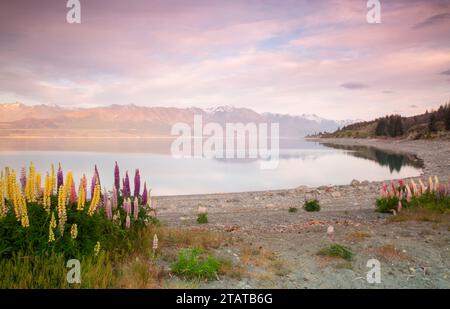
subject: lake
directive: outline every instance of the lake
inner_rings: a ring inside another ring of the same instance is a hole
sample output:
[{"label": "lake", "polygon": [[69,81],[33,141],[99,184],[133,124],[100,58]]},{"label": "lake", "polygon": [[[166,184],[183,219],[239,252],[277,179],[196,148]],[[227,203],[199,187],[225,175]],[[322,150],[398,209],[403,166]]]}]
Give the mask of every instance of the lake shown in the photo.
[{"label": "lake", "polygon": [[139,168],[142,179],[151,187],[153,195],[170,195],[233,192],[256,191],[294,188],[303,185],[307,186],[338,185],[349,184],[353,179],[375,181],[417,176],[421,174],[422,162],[413,156],[385,152],[372,148],[325,145],[300,139],[281,141],[280,158],[278,168],[271,170],[261,170],[259,160],[178,159],[174,158],[169,154],[170,140],[140,139],[29,139],[0,140],[0,168],[7,166],[15,169],[17,173],[31,161],[43,175],[50,170],[51,163],[61,163],[64,172],[73,171],[75,180],[79,180],[84,172],[91,179],[95,163],[98,167],[102,186],[112,188],[114,163],[118,162],[122,177],[127,169],[132,185],[135,169]]}]

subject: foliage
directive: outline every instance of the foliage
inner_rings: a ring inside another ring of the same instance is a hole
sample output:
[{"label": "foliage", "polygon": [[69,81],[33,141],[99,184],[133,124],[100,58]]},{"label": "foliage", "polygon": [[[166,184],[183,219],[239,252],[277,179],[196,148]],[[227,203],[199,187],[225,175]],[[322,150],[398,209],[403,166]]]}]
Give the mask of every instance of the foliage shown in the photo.
[{"label": "foliage", "polygon": [[200,224],[207,224],[208,222],[207,213],[199,213],[197,217],[197,223]]},{"label": "foliage", "polygon": [[348,248],[344,246],[337,244],[332,244],[322,249],[318,252],[319,255],[333,257],[339,257],[347,261],[351,261],[354,255],[352,251]]},{"label": "foliage", "polygon": [[295,213],[299,210],[295,207],[290,207],[288,211],[290,213]]},{"label": "foliage", "polygon": [[320,205],[318,200],[314,199],[314,200],[305,201],[303,208],[305,211],[310,212],[316,212],[320,211]]},{"label": "foliage", "polygon": [[389,213],[393,210],[397,210],[399,201],[399,199],[395,196],[391,197],[377,199],[376,204],[376,211],[378,212],[385,213]]},{"label": "foliage", "polygon": [[221,266],[221,262],[213,256],[209,255],[205,255],[203,250],[198,248],[194,248],[190,249],[181,249],[178,253],[177,259],[171,266],[172,272],[180,276],[193,279],[207,279],[211,280],[216,278]]}]

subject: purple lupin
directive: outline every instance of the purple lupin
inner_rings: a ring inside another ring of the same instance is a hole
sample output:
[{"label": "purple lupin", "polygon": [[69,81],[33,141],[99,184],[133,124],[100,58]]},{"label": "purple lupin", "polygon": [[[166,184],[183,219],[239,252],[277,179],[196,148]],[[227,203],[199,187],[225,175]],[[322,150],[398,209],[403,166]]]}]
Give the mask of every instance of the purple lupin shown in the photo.
[{"label": "purple lupin", "polygon": [[135,173],[134,182],[134,197],[139,197],[140,189],[140,176],[139,169],[136,169]]},{"label": "purple lupin", "polygon": [[119,167],[117,161],[115,162],[114,175],[114,181],[115,187],[118,191],[120,188],[120,174]]},{"label": "purple lupin", "polygon": [[57,189],[59,193],[59,189],[62,185],[63,186],[63,173],[60,162],[59,165],[57,175]]},{"label": "purple lupin", "polygon": [[143,206],[147,205],[148,198],[148,194],[146,186],[146,182],[144,182],[144,185],[142,197],[142,205],[145,205]]},{"label": "purple lupin", "polygon": [[126,198],[130,197],[130,186],[128,172],[126,171],[125,179],[123,181],[123,197]]}]

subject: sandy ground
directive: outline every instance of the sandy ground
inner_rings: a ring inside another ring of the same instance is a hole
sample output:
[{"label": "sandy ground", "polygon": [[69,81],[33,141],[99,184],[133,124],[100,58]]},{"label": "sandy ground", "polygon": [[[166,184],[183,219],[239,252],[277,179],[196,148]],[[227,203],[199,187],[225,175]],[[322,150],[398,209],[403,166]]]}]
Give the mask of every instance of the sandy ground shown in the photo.
[{"label": "sandy ground", "polygon": [[[375,200],[378,196],[381,183],[361,181],[350,185],[313,188],[303,187],[274,191],[161,197],[157,197],[158,216],[169,226],[186,227],[200,227],[195,221],[198,206],[207,206],[209,223],[200,228],[222,232],[241,244],[220,249],[216,253],[232,260],[238,265],[244,257],[243,246],[256,248],[254,260],[264,252],[273,252],[272,263],[246,263],[246,273],[239,279],[224,278],[220,280],[202,284],[206,288],[393,288],[450,288],[450,232],[448,223],[416,222],[389,223],[389,215],[374,213]],[[450,141],[402,141],[339,139],[328,139],[324,141],[345,145],[365,145],[391,151],[415,154],[424,161],[424,181],[430,175],[436,175],[443,181],[447,181],[450,174]],[[327,229],[330,225],[334,226],[336,237],[335,241],[350,248],[355,255],[351,263],[342,260],[318,256],[317,251],[331,243],[326,234]],[[375,258],[381,262],[381,284],[369,284],[365,276],[370,269],[366,266],[368,260]],[[313,196],[318,196],[322,209],[317,213],[307,213],[301,209],[304,199]],[[299,209],[294,213],[287,212],[292,206]]]}]

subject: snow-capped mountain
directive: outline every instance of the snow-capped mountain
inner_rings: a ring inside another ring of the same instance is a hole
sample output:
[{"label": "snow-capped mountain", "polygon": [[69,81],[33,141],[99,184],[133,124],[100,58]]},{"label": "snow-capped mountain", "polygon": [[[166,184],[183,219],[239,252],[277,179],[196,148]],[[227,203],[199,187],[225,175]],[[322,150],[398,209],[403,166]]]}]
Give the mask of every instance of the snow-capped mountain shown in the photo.
[{"label": "snow-capped mountain", "polygon": [[107,136],[169,136],[171,127],[175,123],[179,122],[192,123],[195,114],[202,114],[204,123],[217,122],[223,124],[230,122],[255,123],[268,122],[277,122],[280,126],[280,136],[285,137],[300,137],[308,134],[327,131],[331,132],[344,125],[353,122],[349,121],[344,122],[325,119],[315,115],[287,115],[268,113],[259,113],[247,108],[234,107],[230,105],[204,109],[194,107],[188,108],[162,107],[146,107],[134,105],[112,105],[104,107],[80,108],[65,108],[54,105],[27,105],[19,103],[0,104],[0,136],[15,134],[26,131],[27,134],[36,134],[57,136],[70,134],[75,135],[83,134]]}]

